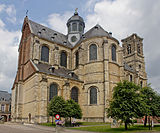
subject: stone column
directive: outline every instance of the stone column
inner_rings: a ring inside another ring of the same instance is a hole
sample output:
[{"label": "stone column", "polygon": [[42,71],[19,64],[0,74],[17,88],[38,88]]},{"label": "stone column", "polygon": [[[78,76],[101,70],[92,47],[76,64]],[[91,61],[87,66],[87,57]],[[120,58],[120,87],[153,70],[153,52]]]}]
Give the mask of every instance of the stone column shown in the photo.
[{"label": "stone column", "polygon": [[40,59],[40,43],[39,45],[38,41],[34,43],[33,48],[33,59],[36,64],[38,64],[38,62]]},{"label": "stone column", "polygon": [[67,100],[70,98],[70,85],[69,81],[64,81],[64,83],[63,87],[64,93],[63,92],[64,96],[64,99]]},{"label": "stone column", "polygon": [[40,100],[39,105],[39,112],[38,117],[39,115],[38,119],[39,117],[39,122],[42,123],[46,123],[47,121],[47,108],[48,94],[48,93],[47,78],[44,76],[42,76],[42,80],[40,82],[40,86],[39,93],[40,91],[39,96],[39,102]]}]

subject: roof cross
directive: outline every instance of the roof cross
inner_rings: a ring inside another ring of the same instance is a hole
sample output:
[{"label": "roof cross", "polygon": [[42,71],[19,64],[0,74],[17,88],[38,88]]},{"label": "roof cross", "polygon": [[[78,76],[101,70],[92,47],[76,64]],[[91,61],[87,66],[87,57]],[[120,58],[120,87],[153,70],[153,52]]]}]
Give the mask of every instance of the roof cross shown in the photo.
[{"label": "roof cross", "polygon": [[26,16],[28,16],[28,9],[26,12]]}]

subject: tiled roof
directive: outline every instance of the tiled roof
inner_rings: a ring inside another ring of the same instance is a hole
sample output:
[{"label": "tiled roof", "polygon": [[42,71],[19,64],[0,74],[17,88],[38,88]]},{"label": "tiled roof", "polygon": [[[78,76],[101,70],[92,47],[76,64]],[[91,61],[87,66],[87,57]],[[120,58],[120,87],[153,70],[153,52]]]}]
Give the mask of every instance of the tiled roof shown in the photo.
[{"label": "tiled roof", "polygon": [[6,91],[0,91],[0,101],[3,101],[3,99],[6,101],[11,101],[11,94]]},{"label": "tiled roof", "polygon": [[60,68],[60,66],[58,69],[54,69],[54,71],[53,73],[51,69],[52,67],[52,66],[47,64],[39,63],[40,64],[35,64],[38,69],[38,71],[44,73],[53,75],[65,78],[67,78],[75,80],[80,81],[78,78],[78,76],[76,74],[69,70],[64,68]]}]

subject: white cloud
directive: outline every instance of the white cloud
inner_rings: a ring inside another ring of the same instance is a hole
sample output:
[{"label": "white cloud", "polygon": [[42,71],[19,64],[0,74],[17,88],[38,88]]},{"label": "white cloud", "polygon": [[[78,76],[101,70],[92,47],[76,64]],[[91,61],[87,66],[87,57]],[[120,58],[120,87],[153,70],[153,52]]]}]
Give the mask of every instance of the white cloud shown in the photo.
[{"label": "white cloud", "polygon": [[[18,44],[21,32],[19,31],[12,31],[12,32],[7,30],[4,25],[1,27],[0,25],[0,41],[1,39],[0,48],[0,66],[0,90],[5,90],[10,91],[11,88],[14,80],[17,67],[18,53]],[[3,21],[1,19],[0,22],[1,23],[3,24]]]},{"label": "white cloud", "polygon": [[16,21],[16,10],[14,6],[15,5],[9,5],[5,10],[9,17],[7,17],[7,20],[11,22],[11,23],[15,23]]},{"label": "white cloud", "polygon": [[[0,19],[0,56],[0,90],[6,90],[11,92],[11,90],[10,90],[12,86],[14,81],[17,68],[18,52],[18,45],[20,38],[21,32],[19,31],[12,31],[7,29],[7,24],[4,23],[5,20],[7,20],[12,23],[15,23],[16,21],[16,10],[14,6],[15,5],[10,5],[0,4],[0,17],[3,19]],[[1,16],[2,14],[2,18]]]},{"label": "white cloud", "polygon": [[67,34],[67,28],[66,24],[68,19],[73,15],[73,12],[66,12],[62,15],[58,14],[59,13],[54,13],[50,15],[49,16],[47,21],[49,24],[49,25],[52,29],[62,33]]},{"label": "white cloud", "polygon": [[94,7],[95,3],[96,3],[101,0],[88,0],[86,4],[85,3],[85,7],[84,10],[90,12],[91,12]]},{"label": "white cloud", "polygon": [[0,4],[0,12],[2,12],[4,10],[5,6],[4,4]]},{"label": "white cloud", "polygon": [[4,22],[0,19],[0,28],[3,28],[5,26]]}]

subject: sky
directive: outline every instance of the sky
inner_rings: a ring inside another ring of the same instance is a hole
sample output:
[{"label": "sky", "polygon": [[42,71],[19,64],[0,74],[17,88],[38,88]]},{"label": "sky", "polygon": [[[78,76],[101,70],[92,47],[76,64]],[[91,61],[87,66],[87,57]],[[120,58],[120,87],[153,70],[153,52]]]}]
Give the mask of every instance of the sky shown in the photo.
[{"label": "sky", "polygon": [[160,83],[159,85],[160,77],[160,58],[159,60],[160,54],[160,27],[159,29],[160,21],[159,9],[160,5],[160,0],[96,0],[1,0],[0,3],[0,90],[11,92],[11,90],[15,77],[17,69],[18,57],[18,49],[19,43],[21,36],[21,30],[24,18],[26,15],[26,11],[28,10],[27,14],[30,19],[62,33],[65,34],[67,33],[66,21],[74,14],[75,8],[78,8],[78,12],[80,16],[84,19],[86,27],[85,28],[85,32],[91,28],[97,24],[99,24],[107,31],[112,33],[113,37],[117,38],[121,44],[121,40],[134,33],[143,38],[145,62],[146,69],[148,78],[148,83],[151,83],[151,87],[160,93]]}]

